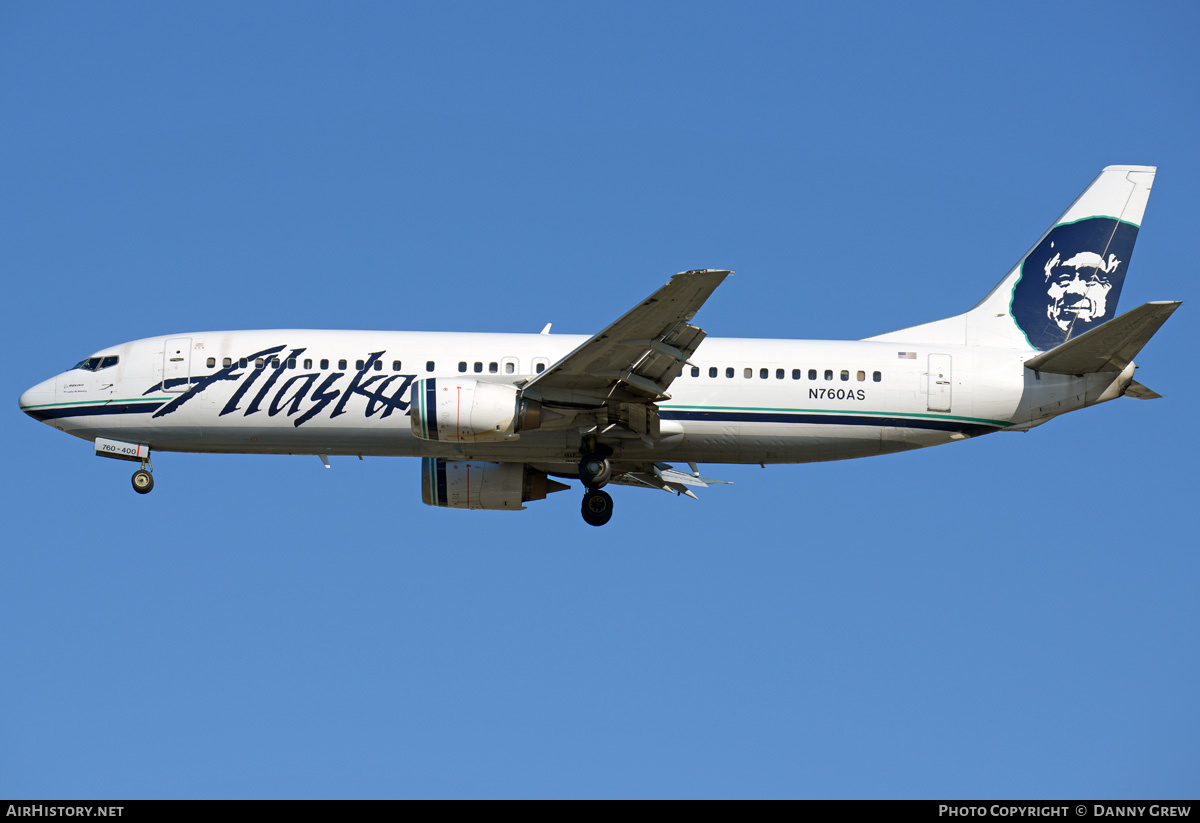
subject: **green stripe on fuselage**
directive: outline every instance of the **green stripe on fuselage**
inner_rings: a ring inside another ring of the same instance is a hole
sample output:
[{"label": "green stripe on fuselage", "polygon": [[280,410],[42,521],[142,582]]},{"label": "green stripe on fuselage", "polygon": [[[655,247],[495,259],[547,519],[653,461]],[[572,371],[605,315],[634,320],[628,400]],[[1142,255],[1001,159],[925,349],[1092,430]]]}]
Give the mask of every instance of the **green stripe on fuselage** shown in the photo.
[{"label": "green stripe on fuselage", "polygon": [[807,409],[763,407],[677,405],[661,405],[662,410],[673,410],[759,412],[796,413],[838,415],[853,415],[948,420],[977,423],[1002,427],[1013,426],[1012,422],[933,413],[916,413],[873,411],[853,409]]}]

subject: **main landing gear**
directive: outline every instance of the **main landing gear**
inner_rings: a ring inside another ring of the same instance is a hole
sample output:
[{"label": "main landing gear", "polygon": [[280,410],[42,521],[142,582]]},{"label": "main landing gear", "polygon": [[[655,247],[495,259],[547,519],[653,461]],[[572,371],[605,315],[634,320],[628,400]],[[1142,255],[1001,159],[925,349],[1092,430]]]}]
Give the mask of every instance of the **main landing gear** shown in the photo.
[{"label": "main landing gear", "polygon": [[605,456],[597,454],[585,454],[579,465],[579,474],[581,482],[588,488],[600,489],[608,483],[611,478],[611,465]]},{"label": "main landing gear", "polygon": [[152,467],[147,461],[143,461],[142,468],[134,473],[131,480],[134,490],[140,494],[147,494],[154,488],[154,481],[152,473]]},{"label": "main landing gear", "polygon": [[593,526],[602,526],[611,520],[613,510],[613,501],[610,495],[601,489],[611,480],[611,465],[607,456],[612,452],[605,447],[597,445],[592,438],[587,438],[581,448],[583,455],[579,465],[579,478],[586,488],[580,511],[586,523]]},{"label": "main landing gear", "polygon": [[590,526],[601,526],[605,524],[611,519],[613,511],[613,500],[607,492],[597,489],[588,489],[585,493],[582,503],[581,511],[583,518]]}]

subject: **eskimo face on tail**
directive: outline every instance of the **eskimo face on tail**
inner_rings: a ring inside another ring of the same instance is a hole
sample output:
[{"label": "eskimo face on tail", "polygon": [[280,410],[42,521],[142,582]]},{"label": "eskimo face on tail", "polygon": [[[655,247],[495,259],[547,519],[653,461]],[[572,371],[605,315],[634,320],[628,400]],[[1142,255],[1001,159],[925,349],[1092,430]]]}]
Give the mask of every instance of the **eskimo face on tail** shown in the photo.
[{"label": "eskimo face on tail", "polygon": [[1051,300],[1047,307],[1047,315],[1062,331],[1068,331],[1077,319],[1088,323],[1106,316],[1106,297],[1113,286],[1107,275],[1121,263],[1110,253],[1108,265],[1094,252],[1082,252],[1063,262],[1060,254],[1056,254],[1044,267],[1048,296]]},{"label": "eskimo face on tail", "polygon": [[1104,322],[1114,316],[1137,231],[1137,226],[1110,218],[1096,217],[1054,227],[1022,263],[1022,274],[1013,291],[1011,310],[1014,319],[1035,348],[1045,351]]}]

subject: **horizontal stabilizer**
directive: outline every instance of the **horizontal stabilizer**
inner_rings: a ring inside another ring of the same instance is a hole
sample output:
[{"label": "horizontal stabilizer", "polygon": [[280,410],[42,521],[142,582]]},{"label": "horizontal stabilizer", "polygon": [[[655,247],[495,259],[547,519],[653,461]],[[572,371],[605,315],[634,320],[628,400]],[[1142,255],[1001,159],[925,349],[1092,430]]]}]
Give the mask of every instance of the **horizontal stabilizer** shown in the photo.
[{"label": "horizontal stabilizer", "polygon": [[707,487],[711,485],[726,484],[732,484],[732,481],[726,481],[703,477],[696,474],[685,473],[675,469],[668,463],[658,463],[654,465],[657,470],[656,474],[665,481],[692,486]]},{"label": "horizontal stabilizer", "polygon": [[1027,361],[1025,367],[1042,372],[1060,374],[1082,374],[1115,371],[1123,371],[1181,303],[1180,301],[1157,301],[1144,304]]},{"label": "horizontal stabilizer", "polygon": [[1131,397],[1137,399],[1161,399],[1163,396],[1149,389],[1136,381],[1131,381],[1130,385],[1125,389],[1124,396]]},{"label": "horizontal stabilizer", "polygon": [[687,487],[706,487],[721,484],[731,484],[731,481],[723,481],[682,472],[665,463],[656,463],[644,469],[626,471],[619,474],[615,472],[610,482],[614,484],[651,487],[688,496],[697,499],[695,494]]}]

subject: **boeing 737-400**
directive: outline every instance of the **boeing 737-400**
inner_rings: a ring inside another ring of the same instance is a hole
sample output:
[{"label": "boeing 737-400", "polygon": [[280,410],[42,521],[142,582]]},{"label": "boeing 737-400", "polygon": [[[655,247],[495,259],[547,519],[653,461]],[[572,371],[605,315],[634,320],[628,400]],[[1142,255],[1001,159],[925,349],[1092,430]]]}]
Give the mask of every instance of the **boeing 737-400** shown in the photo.
[{"label": "boeing 737-400", "polygon": [[700,269],[680,273],[595,336],[437,332],[298,330],[191,332],[144,339],[104,348],[20,396],[21,410],[59,430],[94,443],[96,455],[140,462],[131,482],[139,494],[153,489],[151,452],[262,453],[328,455],[388,455],[422,457],[422,500],[428,505],[466,509],[520,509],[577,479],[584,488],[582,516],[592,526],[609,522],[613,503],[604,486],[621,485],[685,493],[718,482],[699,475],[697,463],[799,463],[863,457],[947,443],[992,432],[1028,430],[1062,414],[1124,396],[1146,399],[1160,396],[1134,380],[1134,357],[1180,303],[1155,301],[1114,316],[1155,173],[1153,166],[1107,167],[981,302],[964,314],[856,341],[709,338],[692,318],[730,272]]}]

